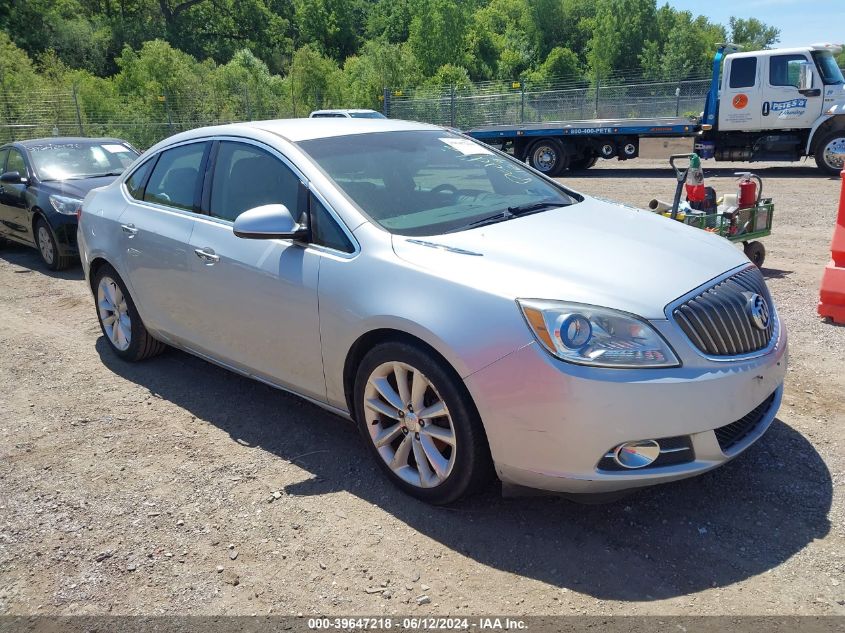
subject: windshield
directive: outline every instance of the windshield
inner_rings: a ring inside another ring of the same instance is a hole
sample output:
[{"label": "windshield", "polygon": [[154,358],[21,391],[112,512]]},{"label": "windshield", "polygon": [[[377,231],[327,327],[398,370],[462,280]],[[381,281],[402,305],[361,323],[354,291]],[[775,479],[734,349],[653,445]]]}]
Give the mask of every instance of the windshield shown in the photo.
[{"label": "windshield", "polygon": [[502,221],[514,216],[510,211],[523,210],[533,212],[572,204],[576,199],[537,175],[518,162],[494,152],[485,145],[447,131],[425,130],[374,133],[314,139],[298,143],[367,216],[391,233],[409,236],[433,235],[465,229],[499,213]]},{"label": "windshield", "polygon": [[380,119],[387,118],[382,114],[373,110],[372,112],[350,112],[351,118],[361,118]]},{"label": "windshield", "polygon": [[76,179],[112,175],[118,175],[138,157],[137,152],[122,142],[87,142],[83,141],[65,142],[56,141],[37,145],[31,145],[27,147],[39,178],[43,181]]},{"label": "windshield", "polygon": [[836,60],[830,52],[822,51],[814,51],[812,54],[817,66],[823,82],[826,85],[840,85],[845,83],[842,72],[838,66]]}]

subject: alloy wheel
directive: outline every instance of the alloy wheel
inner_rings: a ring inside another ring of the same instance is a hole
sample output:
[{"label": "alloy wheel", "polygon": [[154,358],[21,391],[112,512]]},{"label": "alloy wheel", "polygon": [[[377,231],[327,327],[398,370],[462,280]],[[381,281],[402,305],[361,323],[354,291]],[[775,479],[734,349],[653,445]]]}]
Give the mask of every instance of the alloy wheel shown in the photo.
[{"label": "alloy wheel", "polygon": [[126,300],[120,288],[112,278],[105,276],[100,281],[97,292],[97,300],[98,314],[105,331],[113,345],[120,351],[125,351],[131,343],[131,321]]},{"label": "alloy wheel", "polygon": [[558,159],[556,151],[550,145],[541,145],[533,151],[532,163],[538,170],[544,173],[550,172],[556,164]]},{"label": "alloy wheel", "polygon": [[38,247],[45,262],[49,265],[53,264],[55,256],[55,252],[53,244],[52,238],[47,227],[42,224],[38,227],[37,234]]},{"label": "alloy wheel", "polygon": [[456,456],[456,432],[446,404],[429,379],[420,371],[405,363],[393,361],[380,364],[368,377],[364,395],[364,409],[369,435],[380,456],[392,471],[405,482],[418,488],[431,488],[441,484],[448,478],[454,468]]}]

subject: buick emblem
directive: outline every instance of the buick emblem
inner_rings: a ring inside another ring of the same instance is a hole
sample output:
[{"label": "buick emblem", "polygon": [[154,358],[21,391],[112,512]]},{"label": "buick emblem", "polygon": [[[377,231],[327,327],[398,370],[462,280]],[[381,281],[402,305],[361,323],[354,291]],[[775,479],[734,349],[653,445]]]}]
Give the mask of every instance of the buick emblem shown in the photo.
[{"label": "buick emblem", "polygon": [[770,320],[770,314],[769,307],[765,299],[760,294],[751,294],[748,299],[746,307],[751,323],[759,330],[764,330],[768,327]]}]

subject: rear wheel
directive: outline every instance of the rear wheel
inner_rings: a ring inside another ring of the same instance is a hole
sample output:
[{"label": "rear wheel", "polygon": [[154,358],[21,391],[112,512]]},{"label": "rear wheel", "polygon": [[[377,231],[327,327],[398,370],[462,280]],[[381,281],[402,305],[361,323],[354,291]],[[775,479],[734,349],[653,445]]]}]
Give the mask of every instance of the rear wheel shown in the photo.
[{"label": "rear wheel", "polygon": [[378,464],[395,484],[407,493],[429,503],[446,504],[478,489],[488,481],[492,472],[492,465],[482,424],[469,397],[457,382],[461,380],[423,349],[413,345],[392,342],[379,345],[366,354],[357,372],[355,386],[355,409],[358,426]]},{"label": "rear wheel", "polygon": [[533,144],[530,148],[527,156],[530,166],[544,174],[551,177],[555,177],[561,174],[568,166],[569,158],[560,143],[553,139],[541,139]]},{"label": "rear wheel", "polygon": [[92,284],[95,294],[98,319],[104,335],[113,352],[122,359],[132,362],[139,361],[161,353],[166,349],[166,345],[155,339],[148,333],[124,284],[114,269],[108,265],[104,265],[97,270]]},{"label": "rear wheel", "polygon": [[48,269],[55,271],[63,270],[69,266],[72,261],[72,257],[60,253],[59,247],[52,230],[43,218],[39,218],[36,222],[35,227],[35,233],[36,243],[42,260]]},{"label": "rear wheel", "polygon": [[750,261],[755,264],[758,268],[762,268],[766,255],[766,251],[764,246],[761,242],[755,241],[744,243],[744,252]]},{"label": "rear wheel", "polygon": [[837,176],[845,169],[845,130],[839,130],[830,134],[821,140],[815,151],[815,159],[819,168],[828,175]]},{"label": "rear wheel", "polygon": [[594,166],[598,160],[598,156],[593,155],[590,155],[571,161],[569,168],[572,171],[585,170],[589,169]]}]

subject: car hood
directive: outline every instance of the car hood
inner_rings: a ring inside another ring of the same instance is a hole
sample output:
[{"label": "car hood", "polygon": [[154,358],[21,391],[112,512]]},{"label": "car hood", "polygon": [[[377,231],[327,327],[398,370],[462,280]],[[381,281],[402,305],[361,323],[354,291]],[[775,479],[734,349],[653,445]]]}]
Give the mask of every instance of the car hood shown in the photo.
[{"label": "car hood", "polygon": [[449,279],[512,299],[533,298],[573,301],[624,310],[651,319],[665,319],[664,308],[668,303],[727,271],[749,262],[740,250],[723,238],[649,212],[585,196],[583,202],[474,229],[431,237],[416,238],[393,235],[393,248],[399,258]]},{"label": "car hood", "polygon": [[62,195],[84,199],[88,192],[95,188],[107,186],[118,177],[112,176],[101,177],[80,179],[72,179],[60,181],[42,181],[41,185],[47,193]]}]

